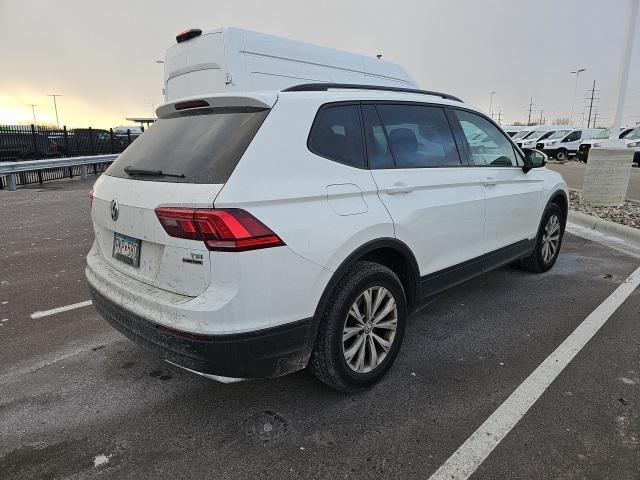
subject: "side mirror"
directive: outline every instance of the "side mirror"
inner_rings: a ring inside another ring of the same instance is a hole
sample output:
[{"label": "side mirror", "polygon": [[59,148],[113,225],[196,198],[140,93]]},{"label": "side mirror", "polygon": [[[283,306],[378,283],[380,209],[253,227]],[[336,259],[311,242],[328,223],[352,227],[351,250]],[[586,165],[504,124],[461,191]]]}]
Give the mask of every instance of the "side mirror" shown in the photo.
[{"label": "side mirror", "polygon": [[545,166],[548,158],[546,154],[538,150],[534,149],[523,149],[524,154],[525,154],[523,170],[526,174],[530,170],[534,168],[539,168]]}]

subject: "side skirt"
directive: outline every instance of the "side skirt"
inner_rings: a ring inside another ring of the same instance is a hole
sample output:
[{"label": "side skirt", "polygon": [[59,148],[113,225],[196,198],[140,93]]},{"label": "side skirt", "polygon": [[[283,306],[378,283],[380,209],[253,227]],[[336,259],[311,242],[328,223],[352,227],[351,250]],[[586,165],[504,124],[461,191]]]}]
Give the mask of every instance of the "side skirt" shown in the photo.
[{"label": "side skirt", "polygon": [[465,282],[474,278],[486,272],[496,269],[525,257],[529,256],[535,247],[536,239],[523,240],[451,267],[421,277],[420,284],[420,297],[419,306],[425,303],[440,293],[447,289]]}]

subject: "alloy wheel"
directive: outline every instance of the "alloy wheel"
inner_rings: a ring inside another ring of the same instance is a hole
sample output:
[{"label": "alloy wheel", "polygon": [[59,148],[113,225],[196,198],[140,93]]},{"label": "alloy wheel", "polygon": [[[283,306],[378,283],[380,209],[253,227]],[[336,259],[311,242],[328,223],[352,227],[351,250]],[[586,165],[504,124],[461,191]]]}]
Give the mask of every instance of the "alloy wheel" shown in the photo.
[{"label": "alloy wheel", "polygon": [[358,296],[350,308],[345,321],[342,338],[343,354],[348,366],[356,373],[366,373],[373,370],[384,361],[392,346],[396,335],[398,316],[398,308],[393,294],[387,289],[381,286],[374,286],[368,288]]},{"label": "alloy wheel", "polygon": [[545,263],[550,263],[554,257],[558,249],[560,241],[560,222],[557,215],[551,215],[549,218],[545,227],[542,239],[542,257]]}]

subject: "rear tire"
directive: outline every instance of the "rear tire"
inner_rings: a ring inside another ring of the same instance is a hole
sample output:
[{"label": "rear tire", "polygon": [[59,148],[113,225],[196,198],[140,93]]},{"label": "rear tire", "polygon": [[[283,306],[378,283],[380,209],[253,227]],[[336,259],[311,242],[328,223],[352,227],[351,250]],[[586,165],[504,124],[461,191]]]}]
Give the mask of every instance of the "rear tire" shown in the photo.
[{"label": "rear tire", "polygon": [[536,240],[534,249],[530,256],[521,260],[520,263],[521,267],[529,271],[540,273],[548,271],[555,263],[560,250],[564,231],[564,216],[560,207],[556,203],[551,203],[546,208]]},{"label": "rear tire", "polygon": [[309,364],[309,368],[319,380],[339,391],[350,393],[358,392],[372,385],[381,379],[393,364],[402,343],[407,317],[406,297],[400,280],[392,270],[380,264],[362,261],[352,266],[334,289],[323,313],[315,345]]}]

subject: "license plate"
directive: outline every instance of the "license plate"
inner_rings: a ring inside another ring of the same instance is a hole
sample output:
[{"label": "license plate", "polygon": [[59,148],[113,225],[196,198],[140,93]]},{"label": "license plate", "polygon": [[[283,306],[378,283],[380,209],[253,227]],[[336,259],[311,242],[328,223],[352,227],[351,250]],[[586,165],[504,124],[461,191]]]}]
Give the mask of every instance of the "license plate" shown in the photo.
[{"label": "license plate", "polygon": [[141,240],[137,239],[115,232],[114,233],[114,241],[112,255],[114,258],[132,266],[138,268],[140,255]]}]

